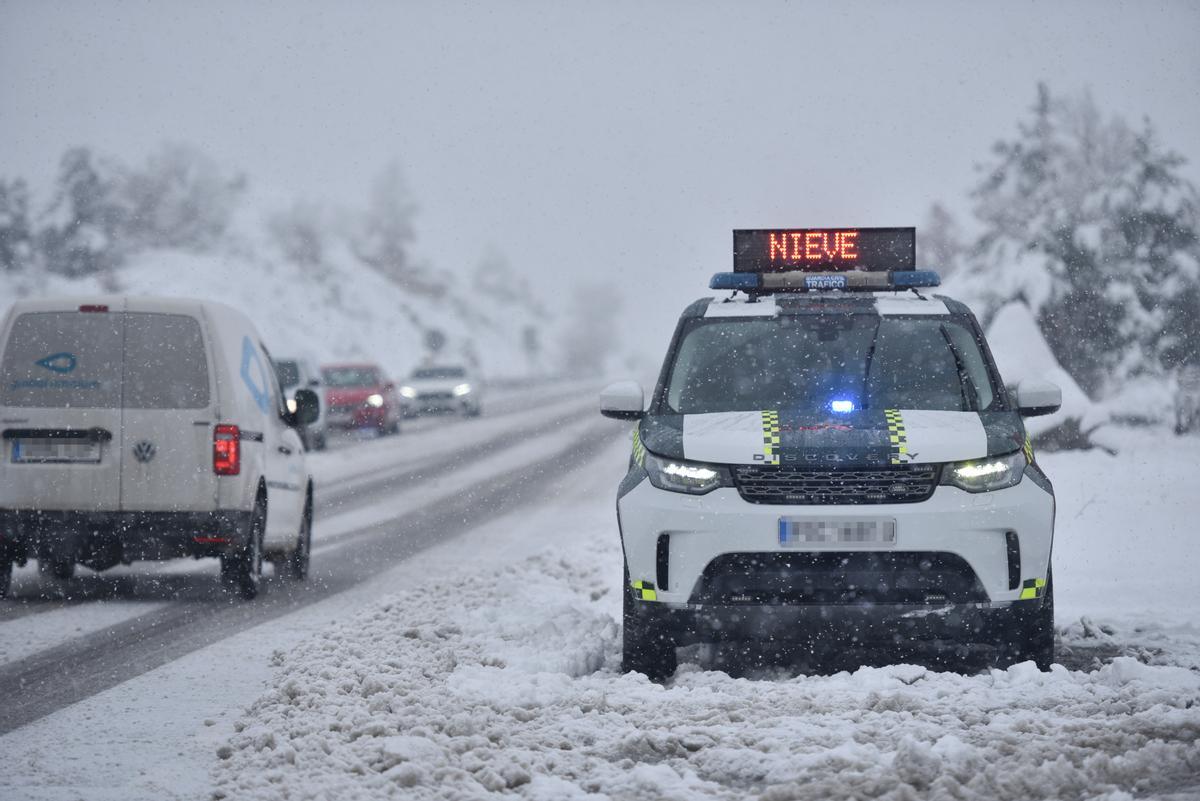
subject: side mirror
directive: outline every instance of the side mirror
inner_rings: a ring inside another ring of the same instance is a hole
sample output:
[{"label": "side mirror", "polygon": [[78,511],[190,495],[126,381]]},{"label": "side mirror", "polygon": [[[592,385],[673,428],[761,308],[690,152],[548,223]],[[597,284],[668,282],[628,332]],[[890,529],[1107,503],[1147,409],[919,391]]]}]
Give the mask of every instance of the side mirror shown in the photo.
[{"label": "side mirror", "polygon": [[600,394],[600,411],[603,416],[615,419],[628,420],[635,420],[644,417],[644,393],[640,384],[632,379],[609,384]]},{"label": "side mirror", "polygon": [[308,389],[297,389],[294,396],[295,410],[291,415],[291,424],[295,427],[307,426],[315,422],[319,416],[319,401],[316,393]]},{"label": "side mirror", "polygon": [[308,383],[308,387],[316,388],[321,386],[321,382],[320,378],[313,377]]},{"label": "side mirror", "polygon": [[1019,414],[1024,417],[1033,417],[1051,414],[1059,410],[1062,404],[1061,391],[1057,385],[1044,380],[1033,380],[1020,383],[1016,390],[1016,397]]}]

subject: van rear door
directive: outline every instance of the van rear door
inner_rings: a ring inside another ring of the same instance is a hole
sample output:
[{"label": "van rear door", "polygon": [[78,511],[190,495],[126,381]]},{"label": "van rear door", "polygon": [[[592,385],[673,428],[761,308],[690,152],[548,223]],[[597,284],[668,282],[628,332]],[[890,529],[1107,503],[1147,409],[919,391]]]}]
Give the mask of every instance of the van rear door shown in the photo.
[{"label": "van rear door", "polygon": [[126,312],[123,381],[123,432],[125,455],[120,484],[121,506],[126,511],[212,511],[217,503],[217,480],[212,467],[212,431],[215,418],[216,390],[207,340],[198,313],[164,313],[159,307],[130,298]]},{"label": "van rear door", "polygon": [[121,370],[124,327],[120,309],[89,305],[78,310],[26,311],[13,317],[0,363],[0,506],[7,508],[70,511],[114,511],[119,508],[122,450],[121,407]]}]

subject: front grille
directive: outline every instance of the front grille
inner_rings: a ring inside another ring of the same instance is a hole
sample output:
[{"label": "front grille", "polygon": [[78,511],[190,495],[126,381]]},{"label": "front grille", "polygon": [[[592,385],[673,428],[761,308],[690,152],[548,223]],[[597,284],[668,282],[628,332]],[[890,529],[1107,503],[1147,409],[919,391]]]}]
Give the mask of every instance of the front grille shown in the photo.
[{"label": "front grille", "polygon": [[698,604],[736,605],[954,604],[987,602],[988,597],[972,568],[958,555],[942,552],[769,552],[725,554],[714,559],[706,567],[691,601]]},{"label": "front grille", "polygon": [[329,413],[336,415],[350,415],[360,406],[357,404],[337,404],[329,407]]},{"label": "front grille", "polygon": [[734,467],[734,482],[743,499],[750,503],[808,505],[909,503],[923,501],[930,497],[939,479],[939,467],[935,465],[902,465],[865,469],[838,469],[822,470],[805,467],[746,465]]},{"label": "front grille", "polygon": [[424,401],[431,401],[435,402],[448,401],[452,399],[453,395],[447,392],[430,392],[420,394],[419,400]]}]

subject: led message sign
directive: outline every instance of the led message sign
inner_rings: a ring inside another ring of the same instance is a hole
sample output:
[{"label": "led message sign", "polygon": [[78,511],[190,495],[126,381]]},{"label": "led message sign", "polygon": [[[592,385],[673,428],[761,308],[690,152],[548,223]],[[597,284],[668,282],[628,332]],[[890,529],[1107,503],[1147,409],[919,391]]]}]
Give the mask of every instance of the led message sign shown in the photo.
[{"label": "led message sign", "polygon": [[915,270],[915,228],[842,228],[838,229],[758,229],[734,231],[734,271],[739,272],[764,272],[798,270]]}]

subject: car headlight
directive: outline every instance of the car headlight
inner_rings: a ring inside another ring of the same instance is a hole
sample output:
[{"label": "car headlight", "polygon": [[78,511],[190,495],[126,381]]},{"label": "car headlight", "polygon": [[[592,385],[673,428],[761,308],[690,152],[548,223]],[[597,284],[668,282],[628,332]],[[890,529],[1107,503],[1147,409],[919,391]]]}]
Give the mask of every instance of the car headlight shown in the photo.
[{"label": "car headlight", "polygon": [[947,465],[943,473],[942,483],[958,487],[969,492],[983,492],[1012,487],[1020,482],[1027,463],[1024,453],[1019,450],[1007,455],[953,463]]},{"label": "car headlight", "polygon": [[652,485],[660,489],[697,495],[705,494],[719,487],[728,486],[732,483],[726,470],[719,466],[681,460],[661,458],[647,451],[644,456],[643,466]]},{"label": "car headlight", "polygon": [[413,399],[417,397],[417,391],[414,387],[408,386],[401,386],[399,389],[399,394],[403,397]]},{"label": "car headlight", "polygon": [[366,399],[367,405],[376,408],[382,407],[384,403],[384,397],[380,394],[371,394]]},{"label": "car headlight", "polygon": [[466,383],[462,383],[454,387],[452,391],[455,396],[462,396],[470,393],[472,388],[470,384]]},{"label": "car headlight", "polygon": [[297,408],[297,401],[293,398],[286,398],[286,405],[288,412],[294,414]]}]

